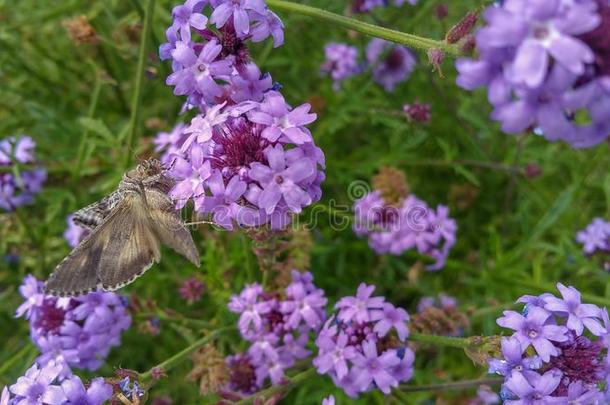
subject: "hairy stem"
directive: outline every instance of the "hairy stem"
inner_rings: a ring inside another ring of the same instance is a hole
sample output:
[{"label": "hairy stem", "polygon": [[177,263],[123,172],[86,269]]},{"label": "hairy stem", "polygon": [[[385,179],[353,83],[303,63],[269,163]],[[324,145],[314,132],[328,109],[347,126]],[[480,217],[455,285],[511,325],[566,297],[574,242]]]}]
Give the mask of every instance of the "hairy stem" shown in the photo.
[{"label": "hairy stem", "polygon": [[423,343],[439,346],[444,346],[463,349],[478,346],[481,344],[481,338],[477,336],[467,338],[451,337],[447,336],[431,335],[415,333],[411,333],[408,339],[409,341]]},{"label": "hairy stem", "polygon": [[439,49],[450,55],[459,56],[460,52],[458,48],[445,42],[422,37],[378,26],[360,21],[356,19],[344,16],[306,5],[282,0],[267,0],[266,2],[271,9],[296,13],[312,17],[343,28],[353,30],[370,36],[379,38],[425,51],[432,49]]},{"label": "hairy stem", "polygon": [[135,81],[135,88],[132,99],[131,107],[130,128],[127,136],[125,152],[125,159],[124,166],[126,170],[130,167],[132,160],[132,154],[137,141],[138,133],[140,129],[140,122],[142,99],[142,90],[145,72],[149,39],[152,31],[152,23],[154,11],[155,0],[148,0],[145,10],[144,23],[140,43],[138,62]]},{"label": "hairy stem", "polygon": [[160,369],[166,372],[174,367],[186,359],[188,355],[192,353],[221,334],[226,331],[235,329],[235,327],[231,326],[229,327],[219,328],[209,333],[181,351],[177,353],[168,359],[151,368],[151,369],[139,375],[140,381],[148,381],[152,376],[153,370]]}]

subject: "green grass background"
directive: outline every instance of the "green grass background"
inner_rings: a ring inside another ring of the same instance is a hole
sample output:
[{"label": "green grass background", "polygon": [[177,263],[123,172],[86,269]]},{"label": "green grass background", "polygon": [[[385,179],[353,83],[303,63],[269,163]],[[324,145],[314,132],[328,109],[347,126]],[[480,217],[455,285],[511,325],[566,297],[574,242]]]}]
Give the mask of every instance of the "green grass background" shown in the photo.
[{"label": "green grass background", "polygon": [[[459,226],[457,243],[444,270],[422,274],[414,284],[406,276],[417,257],[378,257],[348,229],[336,232],[323,214],[313,232],[312,269],[317,284],[324,288],[331,302],[354,291],[360,282],[372,283],[392,302],[414,312],[418,298],[443,292],[458,297],[462,308],[491,309],[472,319],[467,335],[500,333],[494,321],[502,308],[522,294],[546,291],[558,281],[575,285],[600,304],[610,303],[608,276],[598,262],[584,257],[573,236],[595,216],[610,217],[610,184],[608,143],[588,150],[573,150],[565,144],[552,144],[533,134],[518,137],[505,135],[487,116],[490,110],[483,92],[467,93],[456,86],[452,59],[443,64],[444,79],[432,72],[423,53],[413,77],[388,94],[365,74],[346,81],[341,92],[333,92],[330,80],[318,73],[326,41],[345,41],[362,49],[370,39],[302,16],[279,13],[285,24],[285,46],[273,50],[268,42],[251,46],[252,58],[283,85],[283,94],[293,106],[316,99],[318,119],[311,127],[316,143],[324,150],[328,164],[321,207],[330,202],[352,205],[347,190],[352,181],[368,181],[383,164],[403,168],[413,191],[432,205],[449,203]],[[125,155],[147,155],[156,131],[142,125],[136,151],[122,147],[130,117],[137,65],[141,18],[138,9],[145,1],[94,1],[72,0],[51,2],[0,0],[0,137],[27,133],[38,142],[37,156],[49,169],[49,179],[34,205],[20,208],[16,213],[0,213],[0,254],[17,253],[21,259],[14,265],[0,259],[0,385],[10,384],[29,367],[36,355],[25,320],[12,317],[22,300],[16,289],[28,272],[44,279],[69,249],[62,237],[66,215],[112,191],[122,175]],[[195,234],[203,261],[200,270],[168,251],[155,269],[125,290],[192,318],[223,326],[237,320],[226,308],[227,299],[246,283],[261,279],[247,236],[207,231]],[[187,346],[199,333],[173,321],[162,321],[160,335],[142,334],[134,324],[96,375],[111,376],[116,366],[143,371]],[[186,118],[177,115],[182,102],[164,83],[170,64],[159,62],[155,52],[170,21],[174,2],[157,0],[140,107],[143,122],[154,117],[163,121],[166,130]],[[390,8],[357,18],[437,39],[468,10],[480,6],[482,1],[449,2],[449,16],[441,23],[432,14],[439,0],[423,0],[415,7]],[[462,353],[452,348],[419,353],[412,385],[473,378],[485,375]],[[149,397],[170,396],[176,404],[204,403],[211,398],[200,398],[196,385],[184,378],[191,366],[189,360],[170,372],[153,390]],[[322,397],[334,392],[341,404],[348,401],[326,377],[315,377],[291,392],[285,403],[319,403]],[[64,19],[86,14],[101,39],[99,47],[74,45],[62,25]],[[431,103],[433,121],[427,126],[413,125],[391,113],[414,101]],[[196,273],[208,284],[204,299],[193,306],[184,303],[176,292],[181,280]],[[478,189],[478,197],[468,209],[458,210],[448,196],[451,186],[467,184]],[[435,394],[425,393],[387,397],[375,393],[363,396],[360,403],[440,401]],[[217,345],[226,355],[246,348],[236,335],[226,334]],[[346,0],[314,0],[301,2],[339,13],[346,11]],[[538,164],[544,173],[532,180],[504,168],[522,168],[527,164]],[[86,131],[88,140],[83,167],[77,171],[78,144]],[[442,398],[455,400],[461,393],[446,393]]]}]

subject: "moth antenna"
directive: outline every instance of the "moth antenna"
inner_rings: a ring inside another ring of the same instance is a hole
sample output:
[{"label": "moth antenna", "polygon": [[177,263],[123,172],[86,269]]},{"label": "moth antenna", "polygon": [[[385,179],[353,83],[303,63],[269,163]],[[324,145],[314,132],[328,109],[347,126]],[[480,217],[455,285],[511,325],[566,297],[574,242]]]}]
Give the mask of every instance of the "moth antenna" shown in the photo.
[{"label": "moth antenna", "polygon": [[197,225],[204,224],[213,225],[217,225],[215,222],[211,221],[207,221],[201,220],[203,221],[189,222],[184,223],[185,226]]}]

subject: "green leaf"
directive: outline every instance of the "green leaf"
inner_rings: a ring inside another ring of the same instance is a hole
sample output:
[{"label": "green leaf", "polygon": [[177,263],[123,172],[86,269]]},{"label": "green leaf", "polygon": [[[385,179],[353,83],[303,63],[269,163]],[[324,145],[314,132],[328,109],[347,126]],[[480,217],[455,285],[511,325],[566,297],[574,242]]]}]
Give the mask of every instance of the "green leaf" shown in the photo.
[{"label": "green leaf", "polygon": [[99,119],[90,118],[82,117],[78,119],[79,124],[84,128],[94,133],[99,136],[105,140],[114,144],[117,140],[110,129]]}]

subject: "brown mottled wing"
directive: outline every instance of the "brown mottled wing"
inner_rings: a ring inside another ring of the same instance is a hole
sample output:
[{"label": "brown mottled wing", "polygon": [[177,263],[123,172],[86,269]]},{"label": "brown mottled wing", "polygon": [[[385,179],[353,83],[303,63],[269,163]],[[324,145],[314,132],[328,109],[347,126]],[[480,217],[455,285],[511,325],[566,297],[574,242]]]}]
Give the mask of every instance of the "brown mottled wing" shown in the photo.
[{"label": "brown mottled wing", "polygon": [[142,195],[134,192],[124,197],[117,207],[117,215],[112,214],[113,218],[109,218],[109,222],[112,221],[112,232],[104,253],[101,258],[98,274],[102,289],[106,291],[114,291],[132,282],[147,270],[156,262],[160,262],[160,241],[153,228],[153,223]]},{"label": "brown mottled wing", "polygon": [[126,194],[113,210],[56,268],[45,285],[45,292],[53,295],[72,296],[84,294],[98,289],[115,290],[129,283],[142,274],[156,261],[160,259],[159,241],[152,230],[150,218],[147,214],[142,196],[138,193],[132,192]]},{"label": "brown mottled wing", "polygon": [[146,191],[147,202],[150,210],[149,212],[154,226],[155,231],[162,243],[168,246],[172,249],[186,258],[199,268],[200,260],[198,252],[190,233],[179,216],[170,198],[165,194],[154,189]]},{"label": "brown mottled wing", "polygon": [[81,241],[79,245],[61,262],[58,265],[45,284],[44,289],[45,293],[60,296],[73,296],[85,294],[96,290],[99,283],[97,272],[108,236],[107,232],[102,232],[102,227],[96,229]]},{"label": "brown mottled wing", "polygon": [[79,226],[91,230],[100,225],[113,210],[125,195],[120,191],[115,191],[102,199],[76,211],[73,215],[73,222]]}]

